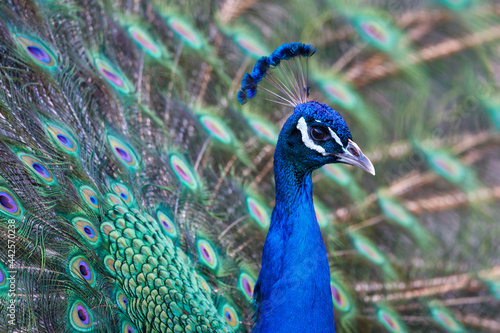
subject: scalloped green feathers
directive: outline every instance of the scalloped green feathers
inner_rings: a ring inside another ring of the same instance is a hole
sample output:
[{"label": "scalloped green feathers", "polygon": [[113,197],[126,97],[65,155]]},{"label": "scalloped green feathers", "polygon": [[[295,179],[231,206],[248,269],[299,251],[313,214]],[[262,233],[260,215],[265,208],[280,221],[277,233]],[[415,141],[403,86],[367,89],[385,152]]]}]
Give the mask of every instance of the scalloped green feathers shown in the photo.
[{"label": "scalloped green feathers", "polygon": [[[145,311],[146,318],[141,319],[132,317],[131,321],[135,322],[136,326],[149,325],[157,325],[162,331],[168,328],[180,327],[180,316],[187,316],[189,324],[185,329],[195,331],[201,318],[196,315],[203,313],[204,323],[208,323],[214,328],[222,328],[224,324],[223,318],[218,316],[210,298],[211,288],[194,270],[191,262],[181,249],[174,245],[170,237],[169,231],[164,222],[172,223],[166,214],[159,209],[157,213],[160,223],[148,214],[144,214],[138,210],[116,206],[107,214],[112,220],[101,224],[101,231],[110,254],[104,257],[104,263],[110,273],[123,281],[123,292],[121,289],[113,296],[120,309],[129,313],[128,307],[132,304],[139,304],[146,307],[152,306],[157,307],[157,312]],[[198,238],[196,246],[199,254],[200,265],[211,270],[216,270],[220,264],[218,255],[210,241],[204,238]],[[148,295],[160,295],[163,300],[159,305]],[[183,299],[193,301],[184,306]]]}]

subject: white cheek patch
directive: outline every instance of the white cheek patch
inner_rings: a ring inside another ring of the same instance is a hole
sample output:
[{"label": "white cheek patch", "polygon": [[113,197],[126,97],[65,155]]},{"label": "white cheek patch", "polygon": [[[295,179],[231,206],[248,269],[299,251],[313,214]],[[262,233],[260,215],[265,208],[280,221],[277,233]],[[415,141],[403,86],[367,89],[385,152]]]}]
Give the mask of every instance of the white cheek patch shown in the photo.
[{"label": "white cheek patch", "polygon": [[304,118],[302,116],[298,121],[297,125],[297,129],[299,129],[301,133],[302,137],[302,140],[305,146],[319,153],[324,155],[326,150],[322,147],[314,143],[310,138],[308,134],[308,129],[307,124]]},{"label": "white cheek patch", "polygon": [[328,128],[333,139],[342,147],[343,147],[343,145],[340,139],[336,133],[330,128]]}]

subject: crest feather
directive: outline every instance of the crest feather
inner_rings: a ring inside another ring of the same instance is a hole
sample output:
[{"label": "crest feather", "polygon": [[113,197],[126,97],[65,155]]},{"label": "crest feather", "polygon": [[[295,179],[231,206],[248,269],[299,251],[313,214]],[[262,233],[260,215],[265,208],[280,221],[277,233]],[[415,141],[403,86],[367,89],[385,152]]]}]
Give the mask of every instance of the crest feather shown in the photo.
[{"label": "crest feather", "polygon": [[316,50],[313,46],[300,43],[288,43],[280,46],[268,57],[264,56],[259,59],[254,66],[251,72],[244,75],[242,81],[241,89],[238,93],[237,97],[240,104],[244,104],[249,100],[255,97],[258,90],[267,94],[267,96],[262,98],[279,104],[294,106],[302,103],[306,103],[309,91],[308,82],[308,58],[314,54]]}]

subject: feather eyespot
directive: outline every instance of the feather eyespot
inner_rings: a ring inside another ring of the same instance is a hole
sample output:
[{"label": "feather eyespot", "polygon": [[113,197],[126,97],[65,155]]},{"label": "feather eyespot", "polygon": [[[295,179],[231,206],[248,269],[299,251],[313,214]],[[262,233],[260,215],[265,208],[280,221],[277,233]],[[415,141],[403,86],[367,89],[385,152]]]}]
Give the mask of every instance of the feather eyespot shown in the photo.
[{"label": "feather eyespot", "polygon": [[467,174],[467,170],[458,160],[444,152],[429,152],[427,155],[427,159],[429,164],[438,174],[452,182],[457,183],[463,182]]},{"label": "feather eyespot", "polygon": [[354,26],[363,39],[364,39],[369,43],[385,52],[394,51],[394,49],[399,48],[399,51],[404,48],[399,42],[401,39],[401,33],[386,20],[376,16],[361,16],[354,19]]},{"label": "feather eyespot", "polygon": [[93,321],[91,313],[87,305],[80,301],[76,301],[73,305],[70,312],[70,320],[71,324],[76,331],[86,332],[92,330]]},{"label": "feather eyespot", "polygon": [[1,263],[0,264],[0,289],[1,289],[5,288],[8,284],[7,285],[8,279],[8,274],[7,272]]},{"label": "feather eyespot", "polygon": [[48,184],[54,184],[55,180],[52,173],[41,161],[30,155],[22,153],[18,154],[18,156],[25,165],[37,176],[43,180]]},{"label": "feather eyespot", "polygon": [[125,294],[122,292],[118,292],[116,295],[116,301],[119,307],[120,307],[125,313],[128,306],[129,301]]},{"label": "feather eyespot", "polygon": [[237,46],[241,49],[246,53],[256,59],[268,55],[270,52],[263,46],[262,41],[255,38],[253,36],[242,33],[238,33],[233,36],[233,40]]},{"label": "feather eyespot", "polygon": [[129,204],[133,201],[133,197],[128,188],[121,184],[116,184],[112,187],[117,196],[119,196],[123,202]]},{"label": "feather eyespot", "polygon": [[351,179],[349,175],[341,165],[337,164],[328,164],[324,166],[321,169],[328,177],[338,183],[339,185],[344,186],[348,185],[351,181]]},{"label": "feather eyespot", "polygon": [[130,92],[130,85],[127,78],[116,68],[113,66],[106,60],[97,57],[94,62],[97,69],[103,78],[113,87],[118,91],[126,94]]},{"label": "feather eyespot", "polygon": [[160,47],[155,43],[153,39],[149,33],[143,29],[137,26],[131,26],[127,29],[130,36],[138,46],[140,46],[146,53],[155,58],[160,58],[162,54]]},{"label": "feather eyespot", "polygon": [[95,210],[99,210],[100,206],[100,201],[96,192],[91,188],[87,186],[82,186],[80,189],[80,193],[82,197],[85,202],[86,203]]},{"label": "feather eyespot", "polygon": [[340,285],[333,281],[331,281],[331,288],[333,304],[337,310],[345,312],[351,309],[351,304],[347,295],[343,289]]},{"label": "feather eyespot", "polygon": [[10,191],[5,188],[0,187],[0,212],[2,212],[8,215],[15,217],[19,217],[23,214],[23,210],[21,206],[15,196]]},{"label": "feather eyespot", "polygon": [[122,333],[137,333],[137,329],[136,331],[131,324],[127,322],[124,322],[122,326]]},{"label": "feather eyespot", "polygon": [[32,38],[25,36],[20,35],[16,35],[15,38],[18,43],[36,63],[42,66],[50,69],[55,67],[56,64],[54,56],[50,50],[40,42],[39,42]]},{"label": "feather eyespot", "polygon": [[382,264],[385,262],[385,258],[379,250],[372,244],[368,242],[367,242],[360,238],[356,238],[355,240],[354,238],[354,245],[358,252],[369,260],[378,265]]},{"label": "feather eyespot", "polygon": [[114,266],[115,264],[115,258],[110,255],[106,255],[103,261],[105,266],[105,267],[112,276],[116,276],[116,270]]},{"label": "feather eyespot", "polygon": [[239,318],[235,309],[235,308],[227,304],[225,304],[225,305],[221,307],[221,309],[220,313],[225,320],[227,324],[233,328],[237,327],[239,324]]},{"label": "feather eyespot", "polygon": [[76,218],[72,220],[72,223],[75,227],[79,234],[83,236],[86,240],[90,242],[92,246],[98,245],[100,241],[100,237],[96,229],[93,224],[89,221],[85,219],[81,218]]},{"label": "feather eyespot", "polygon": [[436,323],[443,327],[446,331],[454,333],[462,333],[467,331],[462,325],[447,308],[442,306],[439,302],[435,301],[431,301],[428,306],[432,317]]},{"label": "feather eyespot", "polygon": [[122,201],[128,204],[132,203],[132,202],[134,198],[126,186],[121,184],[116,184],[114,185],[113,186],[113,191],[115,191],[116,195],[119,196]]},{"label": "feather eyespot", "polygon": [[95,283],[95,275],[94,271],[92,267],[86,258],[82,256],[78,256],[72,259],[71,258],[69,265],[71,274],[75,277],[85,279],[93,287]]},{"label": "feather eyespot", "polygon": [[328,79],[330,80],[319,80],[318,84],[320,88],[323,92],[332,102],[341,106],[349,110],[353,110],[357,106],[359,99],[351,88],[341,81],[334,80]]},{"label": "feather eyespot", "polygon": [[203,43],[202,37],[200,35],[194,28],[191,24],[182,19],[178,17],[172,17],[174,16],[168,18],[166,22],[178,37],[194,49],[199,49],[202,47]]},{"label": "feather eyespot", "polygon": [[107,194],[107,199],[110,204],[114,206],[122,206],[123,204],[123,203],[120,197],[114,194],[110,193]]},{"label": "feather eyespot", "polygon": [[270,218],[269,213],[267,209],[260,201],[255,198],[249,196],[246,201],[247,203],[247,208],[249,213],[254,220],[259,226],[263,228],[267,228],[269,226],[270,222]]},{"label": "feather eyespot", "polygon": [[216,268],[218,264],[218,260],[215,252],[212,246],[208,241],[199,239],[197,243],[198,252],[200,259],[201,262],[207,266],[212,269]]},{"label": "feather eyespot", "polygon": [[385,32],[380,25],[375,22],[365,22],[361,24],[361,28],[365,33],[368,37],[375,39],[382,43],[384,43],[387,41],[387,37]]},{"label": "feather eyespot", "polygon": [[379,195],[378,202],[379,200],[379,205],[382,211],[389,219],[394,221],[404,227],[409,227],[416,223],[415,219],[401,204],[390,198]]},{"label": "feather eyespot", "polygon": [[166,235],[174,239],[177,235],[177,230],[175,225],[173,222],[167,215],[160,211],[157,212],[157,217],[159,221],[161,228],[165,231]]},{"label": "feather eyespot", "polygon": [[454,332],[458,333],[463,331],[461,326],[451,314],[446,311],[445,310],[433,307],[432,309],[431,307],[431,312],[432,316],[436,322],[450,332]]},{"label": "feather eyespot", "polygon": [[189,165],[179,156],[173,153],[170,157],[170,162],[173,169],[176,175],[183,185],[184,185],[191,189],[196,189],[198,185],[193,171]]},{"label": "feather eyespot", "polygon": [[278,139],[278,136],[276,128],[271,124],[261,120],[260,119],[250,118],[248,121],[249,125],[258,136],[266,141],[271,144],[276,144]]},{"label": "feather eyespot", "polygon": [[47,130],[59,147],[68,153],[74,155],[76,155],[79,147],[71,134],[59,127],[55,125],[46,125]]},{"label": "feather eyespot", "polygon": [[203,115],[199,117],[200,122],[205,129],[212,137],[225,144],[230,143],[233,139],[233,135],[229,128],[219,119],[213,116],[209,115]]},{"label": "feather eyespot", "polygon": [[323,205],[316,200],[314,200],[314,205],[315,213],[318,225],[322,228],[326,227],[328,224],[328,215]]},{"label": "feather eyespot", "polygon": [[133,168],[137,167],[138,163],[136,155],[134,151],[127,145],[117,138],[113,136],[108,136],[108,141],[111,148],[114,154],[119,160],[121,162],[127,166]]},{"label": "feather eyespot", "polygon": [[394,315],[383,309],[380,309],[377,314],[377,316],[379,320],[390,332],[395,333],[402,332],[402,328],[399,322],[399,321]]},{"label": "feather eyespot", "polygon": [[239,288],[243,293],[247,299],[251,301],[253,299],[253,295],[255,284],[255,280],[249,275],[243,272],[240,274],[238,286]]}]

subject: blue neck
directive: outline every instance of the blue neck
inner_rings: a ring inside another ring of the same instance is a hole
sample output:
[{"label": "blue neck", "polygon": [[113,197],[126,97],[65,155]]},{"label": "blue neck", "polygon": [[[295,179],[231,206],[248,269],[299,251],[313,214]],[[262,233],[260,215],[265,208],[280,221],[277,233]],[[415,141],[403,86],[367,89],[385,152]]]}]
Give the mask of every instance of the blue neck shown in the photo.
[{"label": "blue neck", "polygon": [[313,205],[311,171],[301,169],[293,159],[287,158],[278,144],[275,154],[274,164],[276,187],[276,202],[262,256],[262,267],[255,290],[257,305],[257,319],[253,332],[319,332],[334,332],[333,306],[330,285],[330,274],[326,250],[316,218]]}]

